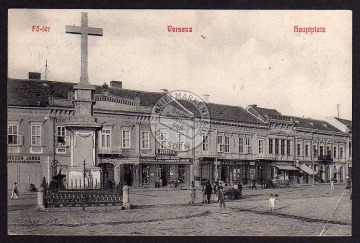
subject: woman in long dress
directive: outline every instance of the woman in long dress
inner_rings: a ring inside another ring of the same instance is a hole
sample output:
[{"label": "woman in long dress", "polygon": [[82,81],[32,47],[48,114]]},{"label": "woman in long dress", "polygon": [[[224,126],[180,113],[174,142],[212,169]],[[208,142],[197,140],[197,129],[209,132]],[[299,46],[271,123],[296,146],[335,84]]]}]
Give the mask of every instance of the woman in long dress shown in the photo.
[{"label": "woman in long dress", "polygon": [[18,197],[17,183],[15,182],[14,181],[11,197],[11,199],[17,199]]},{"label": "woman in long dress", "polygon": [[196,188],[194,182],[195,181],[192,181],[190,187],[191,199],[190,204],[194,204],[196,197]]}]

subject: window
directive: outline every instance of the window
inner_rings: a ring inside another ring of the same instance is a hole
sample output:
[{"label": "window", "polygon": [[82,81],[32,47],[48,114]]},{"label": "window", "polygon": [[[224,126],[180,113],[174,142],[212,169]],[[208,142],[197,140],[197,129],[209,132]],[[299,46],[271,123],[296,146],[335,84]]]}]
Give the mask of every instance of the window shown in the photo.
[{"label": "window", "polygon": [[331,150],[329,146],[327,148],[327,156],[331,156]]},{"label": "window", "polygon": [[333,149],[334,154],[333,152],[334,156],[333,154],[334,158],[337,158],[337,148],[335,146]]},{"label": "window", "polygon": [[166,144],[168,140],[168,133],[163,131],[164,132],[160,132],[160,149],[166,149]]},{"label": "window", "polygon": [[248,153],[248,154],[252,152],[251,150],[250,139],[251,138],[246,137],[245,140],[246,149],[246,153]]},{"label": "window", "polygon": [[239,137],[239,153],[242,154],[244,153],[244,138],[243,137]]},{"label": "window", "polygon": [[340,152],[339,156],[341,159],[344,158],[344,148],[342,147],[340,147]]},{"label": "window", "polygon": [[217,138],[217,152],[224,152],[224,143],[223,139],[224,140],[222,135],[218,135]]},{"label": "window", "polygon": [[324,147],[322,146],[320,146],[320,156],[323,156],[324,154]]},{"label": "window", "polygon": [[349,157],[353,156],[352,155],[352,144],[353,143],[349,142]]},{"label": "window", "polygon": [[209,144],[209,140],[208,136],[204,135],[202,136],[203,140],[202,147],[202,151],[208,151]]},{"label": "window", "polygon": [[149,138],[150,134],[149,131],[142,131],[141,138],[141,148],[144,149],[149,149],[150,147],[150,143]]},{"label": "window", "polygon": [[183,134],[179,133],[178,136],[178,147],[180,151],[183,151],[184,149],[185,140],[185,136]]},{"label": "window", "polygon": [[313,155],[314,157],[318,156],[318,154],[317,145],[313,145]]},{"label": "window", "polygon": [[279,154],[279,139],[275,139],[275,154]]},{"label": "window", "polygon": [[264,154],[264,140],[263,139],[259,139],[258,142],[258,153],[260,154]]},{"label": "window", "polygon": [[309,156],[309,146],[307,143],[305,146],[305,156]]},{"label": "window", "polygon": [[111,138],[111,130],[109,129],[102,129],[100,132],[100,147],[104,149],[107,149],[111,147],[111,142],[110,144]]},{"label": "window", "polygon": [[230,137],[229,136],[225,136],[225,152],[229,153],[230,151]]},{"label": "window", "polygon": [[283,139],[281,139],[281,155],[284,155],[285,153],[285,140]]},{"label": "window", "polygon": [[66,133],[65,126],[58,126],[57,129],[56,138],[57,136],[56,143],[58,145],[66,145]]},{"label": "window", "polygon": [[269,139],[269,154],[273,154],[273,139]]},{"label": "window", "polygon": [[8,125],[8,145],[17,145],[21,144],[19,142],[18,129],[18,125]]},{"label": "window", "polygon": [[291,140],[287,140],[287,155],[291,155]]},{"label": "window", "polygon": [[31,125],[31,146],[41,146],[41,125]]},{"label": "window", "polygon": [[301,154],[301,144],[297,144],[297,156],[300,156]]},{"label": "window", "polygon": [[122,130],[122,148],[130,148],[130,130]]}]

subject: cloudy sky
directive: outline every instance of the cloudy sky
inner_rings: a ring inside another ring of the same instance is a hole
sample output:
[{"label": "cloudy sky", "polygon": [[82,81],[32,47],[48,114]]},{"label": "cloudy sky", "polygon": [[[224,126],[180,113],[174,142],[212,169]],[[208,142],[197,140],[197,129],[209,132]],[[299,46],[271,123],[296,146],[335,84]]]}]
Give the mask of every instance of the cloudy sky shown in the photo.
[{"label": "cloudy sky", "polygon": [[[103,37],[89,36],[89,79],[92,84],[108,83],[112,80],[123,81],[123,88],[149,91],[172,90],[187,90],[200,95],[209,93],[211,102],[246,107],[251,104],[256,104],[261,107],[276,109],[283,114],[320,119],[337,115],[337,104],[340,104],[340,118],[352,119],[352,35],[352,11],[293,11],[181,10],[85,10],[88,14],[90,27],[103,28]],[[65,34],[65,25],[81,25],[81,10],[9,10],[8,59],[8,78],[27,78],[29,71],[41,72],[43,79],[46,59],[48,63],[48,80],[71,82],[79,82],[80,72],[80,35]],[[294,26],[305,27],[324,27],[326,32],[309,34],[294,32]],[[168,32],[168,26],[179,27],[192,27],[192,33],[178,33]],[[50,32],[32,32],[32,26],[50,26]]]}]

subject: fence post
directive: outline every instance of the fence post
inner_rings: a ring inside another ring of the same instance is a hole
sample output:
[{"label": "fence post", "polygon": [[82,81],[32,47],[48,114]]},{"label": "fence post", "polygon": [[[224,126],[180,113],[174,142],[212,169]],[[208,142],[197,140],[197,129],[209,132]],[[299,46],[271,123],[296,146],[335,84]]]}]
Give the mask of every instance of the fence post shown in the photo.
[{"label": "fence post", "polygon": [[130,187],[126,185],[123,188],[123,208],[126,209],[130,209],[129,195],[129,191]]},{"label": "fence post", "polygon": [[40,211],[45,211],[44,202],[44,189],[43,187],[39,187],[37,194],[37,209]]}]

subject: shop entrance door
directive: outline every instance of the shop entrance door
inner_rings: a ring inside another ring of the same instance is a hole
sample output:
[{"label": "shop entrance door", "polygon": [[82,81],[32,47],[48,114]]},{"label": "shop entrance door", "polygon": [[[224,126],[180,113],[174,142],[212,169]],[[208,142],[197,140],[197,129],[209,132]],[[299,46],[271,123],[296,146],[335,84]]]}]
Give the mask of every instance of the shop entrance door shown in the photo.
[{"label": "shop entrance door", "polygon": [[102,172],[102,187],[105,189],[112,189],[115,187],[114,174],[114,165],[109,163],[102,163],[98,165],[101,168]]},{"label": "shop entrance door", "polygon": [[133,180],[133,165],[125,164],[124,167],[124,181],[125,185],[132,186]]},{"label": "shop entrance door", "polygon": [[161,174],[160,178],[162,182],[162,185],[160,186],[167,186],[169,181],[170,181],[170,166],[168,165],[160,165],[161,170]]}]

